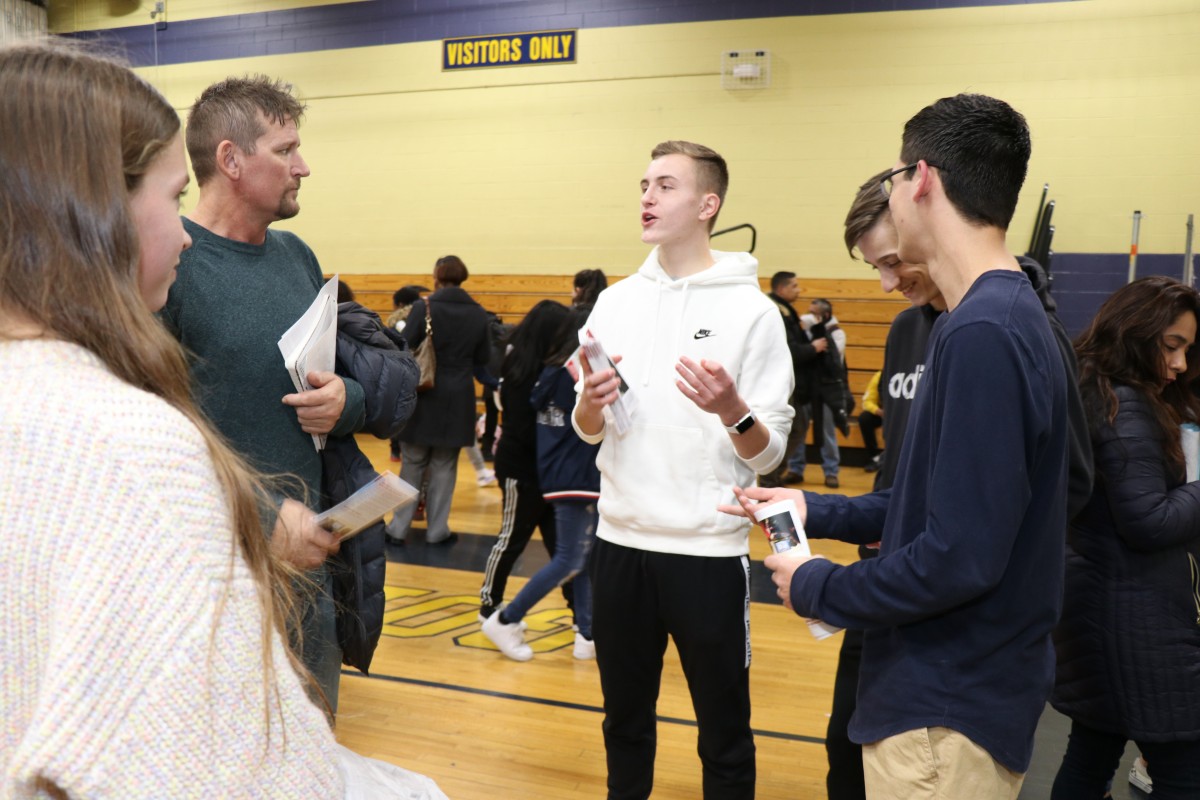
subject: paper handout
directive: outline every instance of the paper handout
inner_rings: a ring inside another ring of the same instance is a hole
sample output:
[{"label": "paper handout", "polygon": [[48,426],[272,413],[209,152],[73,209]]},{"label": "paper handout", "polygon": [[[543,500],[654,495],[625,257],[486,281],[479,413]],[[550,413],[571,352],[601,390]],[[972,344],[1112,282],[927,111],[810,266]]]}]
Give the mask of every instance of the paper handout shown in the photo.
[{"label": "paper handout", "polygon": [[316,523],[332,532],[341,540],[351,537],[373,524],[392,511],[416,501],[418,490],[391,472],[385,472],[361,488],[344,501],[317,515]]},{"label": "paper handout", "polygon": [[613,369],[619,381],[618,398],[611,404],[604,407],[602,413],[606,423],[613,426],[618,436],[624,436],[632,426],[632,417],[637,407],[636,397],[617,366],[608,355],[599,341],[588,331],[581,329],[579,333],[580,350],[587,359],[591,370],[595,372],[605,369]]},{"label": "paper handout", "polygon": [[[284,358],[284,364],[298,393],[315,388],[306,380],[309,373],[317,371],[333,372],[335,366],[337,321],[337,294],[338,276],[334,274],[321,289],[312,303],[301,316],[279,339],[278,346]],[[326,435],[312,434],[314,446],[319,451],[325,448]]]},{"label": "paper handout", "polygon": [[1187,481],[1191,483],[1200,479],[1200,427],[1193,423],[1184,423],[1181,427],[1181,444],[1184,457]]},{"label": "paper handout", "polygon": [[[755,511],[754,518],[762,527],[768,538],[773,552],[778,553],[794,550],[806,556],[812,555],[803,524],[794,500],[788,499],[762,506]],[[822,640],[840,632],[842,628],[826,623],[818,619],[805,619],[813,637]]]}]

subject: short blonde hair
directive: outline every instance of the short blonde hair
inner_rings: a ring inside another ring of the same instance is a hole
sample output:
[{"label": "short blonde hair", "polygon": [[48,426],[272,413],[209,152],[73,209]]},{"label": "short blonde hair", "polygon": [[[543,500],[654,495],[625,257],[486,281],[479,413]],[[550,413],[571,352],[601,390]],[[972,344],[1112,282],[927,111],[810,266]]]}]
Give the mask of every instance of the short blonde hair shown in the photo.
[{"label": "short blonde hair", "polygon": [[[716,193],[723,207],[729,181],[728,167],[723,157],[715,151],[703,145],[681,140],[668,140],[657,145],[652,149],[651,158],[655,160],[668,155],[677,154],[687,156],[695,162],[699,186],[706,193]],[[714,227],[720,208],[709,221],[709,231]]]}]

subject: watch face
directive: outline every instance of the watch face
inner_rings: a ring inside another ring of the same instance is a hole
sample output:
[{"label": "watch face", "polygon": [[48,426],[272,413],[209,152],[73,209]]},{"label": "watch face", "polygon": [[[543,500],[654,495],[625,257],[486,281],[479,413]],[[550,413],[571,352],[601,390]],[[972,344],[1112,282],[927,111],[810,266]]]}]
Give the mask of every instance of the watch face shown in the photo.
[{"label": "watch face", "polygon": [[749,414],[738,422],[735,428],[736,432],[740,434],[744,433],[755,425],[755,418],[750,414]]}]

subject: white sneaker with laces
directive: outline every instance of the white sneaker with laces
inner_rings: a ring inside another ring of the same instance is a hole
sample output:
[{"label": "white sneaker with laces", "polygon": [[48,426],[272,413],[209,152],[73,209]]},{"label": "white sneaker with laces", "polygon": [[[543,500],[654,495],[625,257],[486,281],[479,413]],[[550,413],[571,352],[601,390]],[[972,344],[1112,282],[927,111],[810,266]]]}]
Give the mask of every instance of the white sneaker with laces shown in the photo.
[{"label": "white sneaker with laces", "polygon": [[496,476],[494,471],[490,469],[484,469],[477,474],[477,484],[481,487],[495,485],[497,481]]},{"label": "white sneaker with laces", "polygon": [[[494,610],[491,615],[485,615],[483,610],[477,613],[477,619],[480,623],[484,623],[489,617],[494,615],[507,606],[507,602],[504,602]],[[528,629],[528,625],[525,620],[521,620],[518,624],[522,632]]]},{"label": "white sneaker with laces", "polygon": [[1130,784],[1148,794],[1152,793],[1153,784],[1147,770],[1147,762],[1140,754],[1134,761],[1130,770],[1128,779]]},{"label": "white sneaker with laces", "polygon": [[576,632],[575,637],[573,655],[575,659],[582,660],[594,660],[596,657],[595,645],[594,641],[586,638],[580,633]]},{"label": "white sneaker with laces", "polygon": [[499,610],[490,616],[482,625],[482,631],[499,649],[505,656],[517,661],[530,661],[533,657],[533,652],[530,646],[524,642],[524,635],[520,623],[505,624],[501,622]]}]

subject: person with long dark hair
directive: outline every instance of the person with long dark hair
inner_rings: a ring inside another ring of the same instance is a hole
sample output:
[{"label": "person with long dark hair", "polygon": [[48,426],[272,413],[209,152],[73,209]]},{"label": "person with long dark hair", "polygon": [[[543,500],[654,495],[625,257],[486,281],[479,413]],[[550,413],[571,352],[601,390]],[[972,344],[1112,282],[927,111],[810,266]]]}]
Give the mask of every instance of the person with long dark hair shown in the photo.
[{"label": "person with long dark hair", "polygon": [[537,469],[542,498],[552,507],[557,532],[551,561],[531,578],[509,605],[484,622],[482,631],[508,657],[522,662],[533,658],[532,648],[524,642],[523,618],[532,607],[555,588],[573,580],[574,615],[576,631],[573,656],[583,661],[596,658],[591,625],[591,585],[586,566],[595,535],[600,477],[595,461],[599,445],[586,443],[576,435],[569,421],[575,402],[575,382],[566,365],[578,345],[578,333],[591,311],[591,306],[574,306],[559,327],[547,359],[529,398],[536,413]]},{"label": "person with long dark hair", "polygon": [[1155,798],[1200,798],[1200,526],[1200,483],[1188,482],[1180,426],[1200,420],[1200,404],[1193,390],[1200,363],[1188,355],[1196,339],[1200,300],[1196,291],[1170,278],[1158,276],[1141,279],[1118,290],[1103,304],[1090,326],[1076,341],[1081,387],[1094,445],[1096,480],[1091,500],[1069,526],[1063,615],[1054,636],[1058,667],[1052,705],[1073,720],[1068,745],[1051,796],[1057,800],[1101,797],[1130,739],[1136,742],[1147,760]]},{"label": "person with long dark hair", "polygon": [[576,307],[584,306],[591,308],[602,291],[607,288],[608,282],[605,273],[598,269],[585,269],[576,273],[573,280],[573,288],[572,305]]},{"label": "person with long dark hair", "polygon": [[[501,528],[487,561],[480,593],[481,604],[479,619],[484,623],[502,605],[507,581],[514,564],[530,540],[535,529],[539,529],[548,552],[553,555],[556,542],[556,527],[553,509],[543,499],[538,479],[535,413],[529,399],[545,360],[553,348],[555,334],[568,315],[568,308],[554,301],[544,300],[536,304],[509,336],[507,350],[501,367],[500,404],[503,416],[503,434],[499,439],[494,465],[502,492],[502,515]],[[569,597],[570,589],[564,586],[564,594]]]}]

